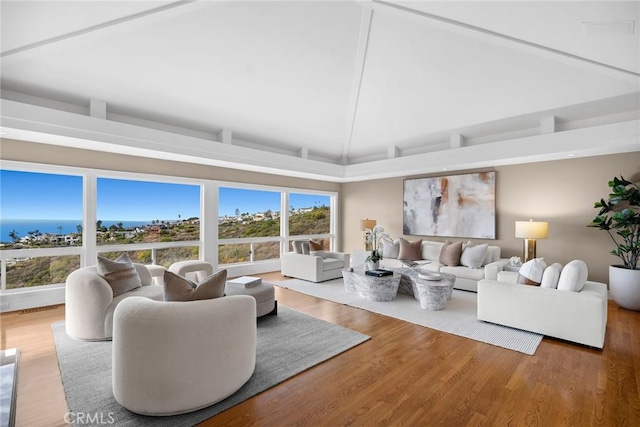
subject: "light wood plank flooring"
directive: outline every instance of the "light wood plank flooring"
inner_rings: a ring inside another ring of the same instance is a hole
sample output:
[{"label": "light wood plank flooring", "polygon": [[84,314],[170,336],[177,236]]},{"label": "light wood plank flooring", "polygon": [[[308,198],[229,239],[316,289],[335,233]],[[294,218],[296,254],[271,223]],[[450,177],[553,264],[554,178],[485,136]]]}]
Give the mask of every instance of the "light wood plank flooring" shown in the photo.
[{"label": "light wood plank flooring", "polygon": [[[609,316],[604,350],[597,350],[573,344],[545,338],[533,357],[518,353],[280,288],[275,288],[279,304],[369,335],[372,339],[206,421],[204,426],[338,426],[342,425],[423,426],[520,426],[640,426],[640,313],[621,309],[613,301],[609,301]],[[64,306],[53,309],[26,313],[5,313],[0,316],[2,348],[19,347],[22,353],[19,377],[17,411],[17,426],[65,426],[64,415],[67,410],[52,337],[51,323],[64,319]],[[273,281],[285,279],[278,273],[269,273],[262,277]]]}]

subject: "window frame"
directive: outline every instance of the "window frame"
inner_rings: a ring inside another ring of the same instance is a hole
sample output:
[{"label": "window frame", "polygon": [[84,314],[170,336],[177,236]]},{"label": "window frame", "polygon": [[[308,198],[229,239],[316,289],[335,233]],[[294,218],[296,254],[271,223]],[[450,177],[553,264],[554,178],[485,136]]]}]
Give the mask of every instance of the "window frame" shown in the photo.
[{"label": "window frame", "polygon": [[[262,243],[266,241],[278,241],[280,245],[280,254],[290,251],[290,242],[297,239],[328,238],[331,243],[331,250],[338,250],[339,229],[338,218],[338,192],[331,191],[235,182],[219,180],[122,171],[114,171],[83,167],[43,164],[18,161],[3,160],[0,169],[37,173],[79,176],[83,179],[82,245],[63,247],[0,250],[0,294],[4,295],[43,291],[53,288],[64,288],[65,283],[44,285],[31,288],[6,289],[6,265],[8,259],[27,256],[34,257],[80,255],[80,267],[94,265],[98,254],[105,252],[139,250],[153,250],[174,247],[198,246],[200,259],[212,263],[218,269],[218,247],[222,244],[245,243]],[[199,240],[168,242],[102,245],[98,246],[96,235],[97,207],[97,182],[99,178],[178,184],[196,185],[200,186],[200,233]],[[280,192],[280,236],[234,239],[218,239],[219,191],[220,187],[276,192]],[[291,193],[329,196],[330,204],[330,232],[325,234],[289,236],[289,197]],[[247,263],[221,265],[230,270],[230,275],[241,275],[261,272],[258,266],[278,262],[268,267],[279,269],[280,258],[273,260],[251,261]]]}]

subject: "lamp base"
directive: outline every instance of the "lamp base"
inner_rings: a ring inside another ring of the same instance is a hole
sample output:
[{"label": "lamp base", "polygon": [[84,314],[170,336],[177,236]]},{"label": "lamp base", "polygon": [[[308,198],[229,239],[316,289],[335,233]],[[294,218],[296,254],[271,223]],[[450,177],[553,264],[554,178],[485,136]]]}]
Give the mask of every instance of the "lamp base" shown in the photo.
[{"label": "lamp base", "polygon": [[524,239],[523,260],[523,262],[526,262],[536,258],[536,240],[534,239]]}]

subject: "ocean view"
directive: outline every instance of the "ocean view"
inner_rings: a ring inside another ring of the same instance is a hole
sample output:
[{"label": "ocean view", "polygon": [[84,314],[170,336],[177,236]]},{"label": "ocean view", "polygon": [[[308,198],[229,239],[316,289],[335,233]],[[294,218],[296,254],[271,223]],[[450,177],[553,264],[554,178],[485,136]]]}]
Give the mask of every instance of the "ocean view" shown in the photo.
[{"label": "ocean view", "polygon": [[[13,242],[13,239],[8,235],[14,230],[20,238],[27,236],[29,232],[37,230],[41,233],[60,234],[58,227],[62,227],[62,234],[64,235],[77,232],[77,226],[82,224],[82,219],[75,220],[71,219],[59,220],[25,219],[0,219],[0,241],[4,243]],[[152,220],[146,221],[130,221],[108,220],[103,220],[102,225],[108,228],[111,224],[116,225],[121,222],[125,228],[137,227],[150,224]]]}]

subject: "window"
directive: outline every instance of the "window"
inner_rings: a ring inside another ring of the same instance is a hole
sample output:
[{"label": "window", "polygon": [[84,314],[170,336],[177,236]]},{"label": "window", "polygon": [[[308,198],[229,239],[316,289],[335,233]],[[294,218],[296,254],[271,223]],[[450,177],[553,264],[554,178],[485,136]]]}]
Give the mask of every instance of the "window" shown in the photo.
[{"label": "window", "polygon": [[106,178],[99,178],[97,184],[97,219],[96,228],[98,245],[192,241],[198,241],[200,237],[200,186],[194,185],[114,179]]},{"label": "window", "polygon": [[[280,214],[281,192],[228,187],[219,187],[219,211],[218,236],[221,242],[218,248],[218,259],[220,264],[228,264],[278,259],[280,255]],[[273,239],[263,239],[266,237],[273,237]]]},{"label": "window", "polygon": [[295,193],[291,193],[289,197],[289,234],[293,236],[329,234],[331,225],[330,224],[330,197],[325,195]]},{"label": "window", "polygon": [[11,170],[0,170],[0,248],[3,252],[2,259],[6,274],[2,278],[2,289],[9,290],[64,283],[68,274],[79,267],[82,241],[83,178],[79,176]]},{"label": "window", "polygon": [[82,199],[82,177],[76,176],[6,170],[0,170],[0,213],[0,229],[2,249],[15,249],[81,245],[83,204]]}]

